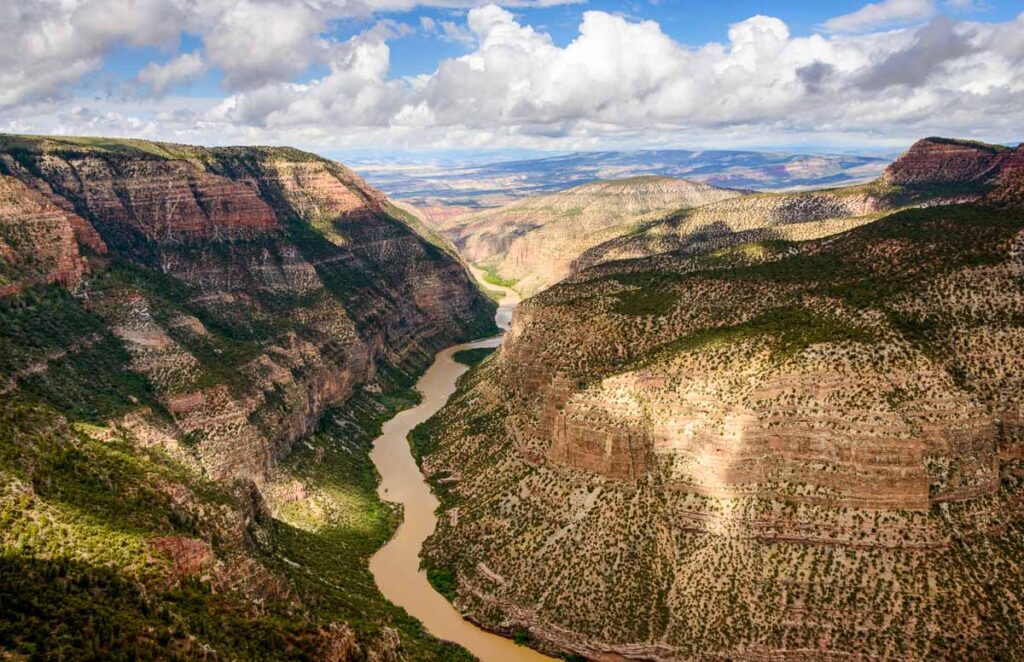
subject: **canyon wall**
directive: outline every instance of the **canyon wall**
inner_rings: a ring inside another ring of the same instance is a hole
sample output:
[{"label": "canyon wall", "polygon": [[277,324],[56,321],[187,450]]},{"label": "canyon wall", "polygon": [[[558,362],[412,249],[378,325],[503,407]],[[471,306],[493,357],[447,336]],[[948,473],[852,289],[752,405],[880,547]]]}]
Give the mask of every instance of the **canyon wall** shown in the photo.
[{"label": "canyon wall", "polygon": [[[6,206],[4,251],[11,253],[9,292],[27,283],[58,282],[76,291],[83,306],[106,323],[132,356],[132,367],[153,385],[158,401],[190,440],[211,477],[261,477],[297,440],[314,428],[326,408],[344,402],[358,386],[376,380],[381,370],[407,374],[422,368],[437,349],[488,330],[490,306],[480,298],[461,264],[388,213],[386,199],[341,165],[296,150],[263,148],[210,149],[150,144],[144,149],[122,144],[113,149],[55,141],[10,139],[0,155]],[[82,250],[112,269],[83,285],[83,276],[90,269]],[[137,266],[171,278],[166,284],[153,277],[120,277]],[[225,381],[215,375],[228,369],[235,373]],[[30,253],[33,273],[21,264]]]},{"label": "canyon wall", "polygon": [[435,225],[449,237],[467,260],[492,268],[503,279],[516,281],[521,294],[528,296],[570,275],[573,271],[573,261],[583,252],[602,243],[633,232],[638,228],[669,213],[739,196],[746,192],[678,179],[650,176],[590,183],[556,193],[529,198],[495,209],[443,219]]},{"label": "canyon wall", "polygon": [[405,389],[440,348],[494,332],[494,305],[478,291],[453,249],[340,164],[290,148],[203,148],[133,140],[0,136],[0,551],[1,655],[210,659],[466,659],[464,651],[428,636],[380,595],[367,568],[368,557],[393,532],[394,514],[377,499],[369,449],[380,419],[413,399]]},{"label": "canyon wall", "polygon": [[[882,201],[903,200],[919,207],[864,220],[856,228],[808,241],[750,241],[707,251],[677,252],[603,263],[582,271],[521,304],[501,351],[470,374],[451,403],[416,436],[426,444],[423,462],[449,512],[425,550],[429,567],[446,569],[457,577],[457,604],[466,614],[497,630],[527,632],[536,646],[599,658],[656,659],[782,659],[1014,657],[1024,613],[1015,558],[1024,548],[1022,440],[1024,307],[1024,212],[1006,203],[1013,158],[996,169],[955,149],[947,165],[940,146],[918,145],[890,171],[914,173],[920,153],[937,151],[940,187],[915,175]],[[879,210],[870,199],[821,192],[801,195],[827,223],[838,203]],[[780,211],[795,198],[764,196],[771,209]],[[694,211],[748,203],[740,197]]]}]

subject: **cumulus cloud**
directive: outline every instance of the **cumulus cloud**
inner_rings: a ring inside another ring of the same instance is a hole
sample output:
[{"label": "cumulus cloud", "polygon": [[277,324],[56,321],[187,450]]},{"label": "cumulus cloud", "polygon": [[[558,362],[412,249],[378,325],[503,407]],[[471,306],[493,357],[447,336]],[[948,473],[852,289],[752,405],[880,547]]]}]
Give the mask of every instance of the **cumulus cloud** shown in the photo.
[{"label": "cumulus cloud", "polygon": [[[904,23],[927,19],[935,15],[937,11],[934,0],[883,0],[880,2],[868,4],[854,12],[832,18],[824,23],[825,29],[831,32],[857,32]],[[963,0],[953,0],[959,3]]]},{"label": "cumulus cloud", "polygon": [[192,81],[206,71],[206,65],[200,53],[196,51],[189,53],[183,54],[162,65],[150,63],[139,72],[137,79],[139,83],[149,88],[152,93],[157,96],[163,96],[169,89]]},{"label": "cumulus cloud", "polygon": [[307,4],[290,2],[258,2],[251,0],[241,0],[222,13],[203,41],[209,61],[225,71],[225,83],[232,88],[251,88],[272,80],[288,80],[303,72],[313,63],[325,57],[327,43],[317,35],[324,29],[324,19]]},{"label": "cumulus cloud", "polygon": [[[146,106],[147,99],[133,99],[129,105],[82,103],[95,113],[69,114],[65,106],[42,107],[47,95],[38,92],[67,82],[53,62],[82,62],[91,67],[103,49],[81,45],[36,49],[46,57],[23,57],[15,67],[0,68],[0,79],[14,82],[0,89],[0,105],[16,93],[38,101],[15,103],[0,118],[0,128],[16,130],[28,123],[40,129],[84,133],[124,118],[124,131],[189,142],[282,142],[325,148],[352,146],[434,147],[513,146],[566,149],[625,144],[763,145],[767,142],[889,143],[931,134],[1013,136],[1024,123],[1024,17],[998,24],[925,17],[922,25],[882,31],[852,31],[794,36],[782,19],[757,15],[729,26],[726,40],[694,46],[674,41],[655,21],[637,21],[600,11],[584,11],[575,38],[563,46],[504,7],[474,5],[463,21],[419,20],[416,29],[466,43],[467,54],[441,61],[434,72],[406,79],[390,78],[391,41],[414,30],[407,24],[385,19],[344,42],[324,36],[324,27],[341,0],[320,0],[289,16],[278,15],[293,0],[209,0],[165,17],[202,36],[204,49],[143,70],[137,78],[156,94],[166,93],[206,67],[223,70],[228,96],[201,105],[169,96],[163,104]],[[95,33],[94,44],[134,38],[165,44],[174,38],[171,30],[132,37]],[[864,13],[846,25],[889,24],[897,14]],[[54,20],[42,34],[64,35],[89,23]],[[374,0],[376,7],[407,8],[413,0]],[[281,30],[265,33],[267,21],[280,20]],[[26,73],[32,70],[54,77],[37,82]],[[324,73],[308,81],[311,63]],[[204,33],[196,26],[197,12],[203,12]],[[467,4],[457,0],[436,0],[435,4]],[[868,7],[896,5],[888,0]]]},{"label": "cumulus cloud", "polygon": [[947,18],[939,17],[918,31],[913,43],[906,48],[893,53],[867,69],[858,77],[857,84],[862,88],[869,91],[881,90],[893,85],[919,86],[924,84],[930,76],[941,71],[943,63],[960,58],[973,52],[977,48],[970,42],[969,33],[963,30],[957,30],[955,24]]},{"label": "cumulus cloud", "polygon": [[100,66],[104,54],[115,44],[173,46],[185,25],[185,17],[178,7],[163,0],[93,0],[89,2],[70,0],[38,0],[31,2],[0,2],[0,39],[4,45],[0,59],[0,108],[40,98],[52,98]]},{"label": "cumulus cloud", "polygon": [[[5,45],[0,55],[0,108],[68,95],[69,87],[101,68],[104,56],[119,45],[146,46],[173,49],[184,31],[201,37],[207,61],[223,71],[225,84],[230,89],[253,89],[274,81],[286,81],[331,57],[331,44],[321,35],[329,23],[338,19],[369,17],[378,12],[406,11],[418,6],[466,8],[482,5],[486,0],[5,0],[0,3],[0,37]],[[546,6],[578,2],[582,0],[507,0],[506,6]]]},{"label": "cumulus cloud", "polygon": [[[977,113],[990,100],[1004,109],[1011,100],[1024,101],[1024,48],[1024,19],[1001,25],[955,23],[941,16],[916,29],[863,35],[793,37],[783,20],[759,15],[730,26],[727,43],[710,43],[696,49],[675,42],[653,21],[637,22],[596,10],[584,13],[577,38],[563,48],[501,7],[489,6],[470,10],[465,24],[476,46],[470,54],[441,62],[434,74],[399,83],[387,79],[388,48],[384,41],[363,34],[344,46],[348,55],[333,62],[329,76],[302,86],[278,85],[232,97],[223,117],[242,124],[308,131],[330,126],[343,130],[356,126],[376,128],[394,137],[476,134],[502,140],[515,135],[525,142],[546,140],[577,144],[595,138],[636,137],[662,133],[751,131],[753,136],[821,131],[904,132],[914,134],[945,126],[948,133],[975,130]],[[1024,118],[1024,110],[1000,111],[1005,127]]]}]

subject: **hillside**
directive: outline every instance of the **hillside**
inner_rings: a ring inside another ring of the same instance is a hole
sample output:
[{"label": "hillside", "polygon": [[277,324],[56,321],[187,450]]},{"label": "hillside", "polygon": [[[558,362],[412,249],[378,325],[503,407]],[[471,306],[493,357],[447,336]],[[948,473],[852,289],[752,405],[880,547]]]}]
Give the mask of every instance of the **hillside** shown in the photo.
[{"label": "hillside", "polygon": [[[602,262],[643,257],[668,252],[699,253],[745,242],[779,240],[804,241],[839,233],[870,222],[899,209],[991,198],[995,189],[1020,196],[1021,186],[1002,186],[997,180],[1016,177],[1020,180],[1022,151],[1000,146],[938,138],[921,140],[885,170],[881,178],[869,183],[830,189],[781,193],[762,192],[743,195],[691,195],[680,198],[676,208],[665,198],[638,210],[625,203],[588,203],[579,201],[588,191],[587,185],[558,194],[529,198],[495,210],[448,218],[432,223],[454,242],[469,260],[487,266],[502,280],[521,281],[520,290],[528,296],[572,274]],[[595,186],[614,186],[625,194],[645,177]],[[552,229],[539,230],[557,220]]]},{"label": "hillside", "polygon": [[463,653],[425,636],[418,626],[379,596],[365,560],[391,533],[394,515],[375,497],[376,478],[366,452],[382,417],[417,397],[405,388],[439,348],[493,331],[493,308],[443,242],[402,220],[386,198],[342,165],[289,148],[202,148],[141,141],[3,136],[0,140],[0,561],[0,655],[58,657],[65,655],[249,659],[456,658]]},{"label": "hillside", "polygon": [[489,267],[504,280],[516,281],[518,290],[525,295],[529,295],[566,277],[572,272],[571,263],[583,252],[604,242],[631,232],[643,224],[677,209],[694,207],[742,195],[740,191],[727,190],[684,180],[659,177],[638,177],[627,179],[592,183],[552,194],[528,198],[497,209],[440,220],[434,225],[451,239],[463,256],[470,261]]},{"label": "hillside", "polygon": [[[1024,632],[1023,578],[1017,561],[1024,550],[1024,288],[1024,210],[1015,206],[1020,150],[995,150],[958,141],[922,141],[890,168],[887,182],[914,204],[927,195],[929,207],[899,211],[832,236],[804,241],[752,241],[694,254],[676,253],[602,263],[523,302],[502,350],[472,371],[446,409],[414,433],[414,444],[443,501],[442,524],[426,549],[428,567],[450,579],[457,606],[488,626],[522,632],[535,646],[592,656],[613,654],[645,659],[1014,659]],[[930,177],[903,176],[921,158],[931,159]],[[964,149],[990,153],[1000,161],[962,158]]]},{"label": "hillside", "polygon": [[749,241],[786,240],[797,241],[814,239],[844,231],[875,220],[897,209],[990,199],[995,195],[1008,195],[1013,187],[1000,185],[1000,178],[1019,177],[1024,151],[993,145],[929,137],[920,141],[888,167],[878,180],[866,184],[824,190],[788,193],[762,193],[685,210],[654,221],[629,234],[613,238],[583,253],[573,267],[577,271],[605,261],[636,258],[672,251],[697,253]]}]

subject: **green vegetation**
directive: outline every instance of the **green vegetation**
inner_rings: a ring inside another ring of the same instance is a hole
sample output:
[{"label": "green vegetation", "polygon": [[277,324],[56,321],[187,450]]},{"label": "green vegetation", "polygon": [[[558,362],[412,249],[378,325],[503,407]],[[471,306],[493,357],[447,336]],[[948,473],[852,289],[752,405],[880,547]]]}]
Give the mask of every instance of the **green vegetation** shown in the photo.
[{"label": "green vegetation", "polygon": [[504,278],[498,272],[496,267],[492,266],[485,266],[480,267],[483,273],[484,280],[488,283],[502,287],[514,288],[518,281],[514,279]]},{"label": "green vegetation", "polygon": [[814,312],[804,308],[790,307],[774,309],[743,324],[704,329],[684,336],[657,347],[639,361],[645,365],[659,363],[679,353],[701,350],[715,345],[735,343],[754,338],[766,338],[779,358],[794,356],[812,344],[852,342],[871,343],[877,339],[871,330],[857,326],[837,317]]},{"label": "green vegetation", "polygon": [[[306,483],[326,509],[306,510],[302,503],[285,505],[276,519],[262,520],[259,547],[247,550],[231,540],[236,536],[200,513],[224,506],[240,511],[237,498],[217,484],[200,481],[160,452],[143,450],[127,438],[94,438],[105,429],[82,425],[63,429],[55,412],[46,405],[21,404],[9,399],[0,404],[0,471],[7,482],[0,491],[0,648],[28,655],[78,651],[155,658],[165,646],[174,649],[170,657],[192,658],[197,645],[205,644],[234,659],[317,659],[319,630],[328,623],[342,621],[353,627],[362,645],[380,639],[383,627],[398,628],[403,651],[414,659],[471,660],[463,650],[425,635],[419,624],[381,597],[366,566],[369,556],[387,540],[396,524],[394,514],[376,495],[376,476],[367,452],[384,419],[418,401],[419,393],[407,389],[374,396],[363,392],[327,416],[317,433],[287,458],[283,470]],[[291,584],[310,613],[297,617],[286,602],[268,601],[265,616],[254,616],[231,592],[217,591],[209,581],[188,580],[168,584],[161,566],[146,565],[151,537],[171,535],[210,540],[217,555],[254,554]],[[183,486],[190,500],[181,506],[172,499],[178,487]],[[18,484],[31,485],[31,492],[17,492]]]},{"label": "green vegetation", "polygon": [[472,367],[476,366],[491,354],[497,350],[497,347],[482,347],[458,351],[453,354],[453,359],[457,362]]},{"label": "green vegetation", "polygon": [[[212,540],[214,549],[230,549],[225,530],[198,514],[197,505],[210,509],[241,506],[223,487],[197,479],[158,451],[144,450],[118,435],[104,441],[93,437],[91,426],[64,427],[61,418],[51,407],[1,400],[0,405],[0,471],[5,477],[0,497],[0,649],[20,655],[54,658],[83,656],[153,659],[165,656],[187,660],[197,654],[198,640],[238,659],[261,659],[292,649],[311,657],[316,651],[302,641],[315,630],[311,623],[290,623],[282,607],[271,607],[264,616],[253,617],[229,594],[215,595],[209,582],[170,580],[165,563],[150,549],[149,540],[155,536],[201,537]],[[172,496],[177,488],[186,489],[191,501],[180,503]]]},{"label": "green vegetation", "polygon": [[0,382],[18,386],[15,397],[48,403],[71,416],[93,422],[100,422],[144,404],[161,410],[149,382],[128,368],[131,358],[118,339],[111,334],[97,317],[89,312],[65,290],[53,286],[29,289],[17,298],[0,300]]},{"label": "green vegetation", "polygon": [[343,621],[354,627],[364,640],[372,640],[379,636],[382,626],[398,627],[404,652],[412,659],[464,660],[473,659],[459,647],[437,641],[424,633],[419,623],[381,596],[367,567],[369,557],[389,539],[398,523],[397,514],[377,496],[377,476],[368,453],[384,422],[400,410],[415,405],[421,396],[413,389],[404,389],[381,395],[361,391],[342,407],[327,413],[316,433],[292,452],[284,462],[283,469],[306,485],[311,497],[283,505],[270,527],[273,534],[265,551],[266,563],[288,578],[305,603],[312,605],[319,618]]},{"label": "green vegetation", "polygon": [[1012,149],[1004,145],[992,144],[974,140],[937,137],[930,137],[925,140],[936,143],[941,144],[974,147],[996,153]]},{"label": "green vegetation", "polygon": [[426,568],[427,577],[429,582],[433,588],[450,602],[454,601],[457,595],[457,580],[454,571],[448,568],[438,568],[432,565],[425,559],[421,559],[421,566]]},{"label": "green vegetation", "polygon": [[[46,177],[102,235],[110,253],[90,256],[91,272],[75,295],[58,286],[34,287],[0,300],[0,655],[21,659],[324,659],[351,627],[357,656],[391,651],[408,660],[469,660],[466,651],[428,636],[414,619],[382,598],[367,568],[368,558],[393,532],[398,515],[376,495],[377,477],[367,453],[385,418],[419,400],[411,384],[438,344],[494,333],[493,305],[481,296],[468,300],[465,318],[424,320],[421,311],[406,315],[410,283],[419,283],[425,272],[454,273],[457,266],[441,244],[422,242],[401,218],[373,209],[368,217],[330,219],[328,226],[352,242],[339,247],[323,236],[273,176],[274,160],[319,161],[345,184],[345,168],[298,151],[274,148],[203,148],[124,140],[0,136],[0,148],[16,160],[10,169]],[[81,192],[62,189],[42,154],[65,159],[96,158],[129,177],[134,160],[185,159],[215,173],[257,183],[284,230],[220,240],[151,241],[122,221],[97,215]],[[297,395],[278,376],[307,380],[320,364],[350,369],[355,380],[370,372],[382,392],[361,392],[327,414],[316,433],[302,440],[261,486],[266,503],[246,479],[213,483],[199,467],[247,460],[248,445],[234,456],[233,416],[265,433],[268,451],[284,436]],[[216,385],[230,387],[223,444],[206,444],[206,426],[184,433],[162,406],[168,397]],[[394,366],[361,350],[359,332],[383,356],[397,356]],[[380,256],[380,241],[392,241],[409,254]]]},{"label": "green vegetation", "polygon": [[499,305],[504,298],[505,294],[503,291],[491,289],[485,287],[480,290],[492,301]]},{"label": "green vegetation", "polygon": [[618,274],[612,278],[621,284],[631,288],[614,294],[617,302],[612,309],[617,314],[633,316],[661,316],[671,311],[680,298],[680,293],[674,286],[674,279],[668,274],[656,272],[645,272],[641,275],[627,274]]}]

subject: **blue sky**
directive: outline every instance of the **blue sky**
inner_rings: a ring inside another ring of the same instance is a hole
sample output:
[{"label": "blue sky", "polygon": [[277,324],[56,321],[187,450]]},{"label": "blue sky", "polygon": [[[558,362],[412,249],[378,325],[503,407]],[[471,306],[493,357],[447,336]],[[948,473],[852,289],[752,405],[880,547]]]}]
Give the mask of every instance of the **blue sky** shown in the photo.
[{"label": "blue sky", "polygon": [[[583,12],[595,10],[623,16],[633,20],[652,20],[658,22],[663,32],[677,41],[693,46],[727,39],[728,26],[758,14],[778,17],[785,21],[795,36],[807,36],[830,17],[856,11],[866,3],[855,0],[768,2],[742,1],[729,2],[685,0],[637,1],[590,0],[583,2],[534,8],[515,7],[512,11],[526,23],[547,32],[557,45],[564,47],[576,37]],[[442,59],[462,56],[471,51],[473,46],[418,32],[390,41],[391,53],[390,73],[394,78],[432,73]],[[180,47],[173,51],[152,47],[118,47],[104,59],[104,67],[81,89],[90,91],[132,78],[150,62],[167,62],[177,52],[201,49],[201,40],[194,35],[182,32]],[[329,34],[340,40],[348,39],[372,26],[382,17],[418,26],[423,16],[436,22],[449,21],[464,24],[468,10],[418,7],[408,11],[387,11],[368,16],[340,19],[333,22]],[[978,11],[965,12],[948,7],[943,10],[950,16],[981,18],[986,21],[997,22],[1010,20],[1024,10],[1024,2],[984,2]],[[205,76],[178,90],[184,94],[199,96],[217,96],[222,93],[220,72],[213,68]],[[296,80],[308,80],[324,73],[323,66],[313,66]]]},{"label": "blue sky", "polygon": [[0,57],[0,131],[123,134],[188,142],[290,143],[322,151],[366,153],[510,150],[525,151],[649,147],[776,147],[886,152],[931,132],[1012,143],[1024,117],[1024,4],[1018,0],[897,0],[822,2],[714,2],[682,0],[511,0],[491,6],[481,0],[33,0],[0,6],[0,38],[10,45]]}]

